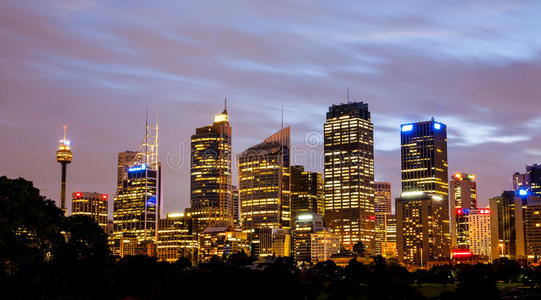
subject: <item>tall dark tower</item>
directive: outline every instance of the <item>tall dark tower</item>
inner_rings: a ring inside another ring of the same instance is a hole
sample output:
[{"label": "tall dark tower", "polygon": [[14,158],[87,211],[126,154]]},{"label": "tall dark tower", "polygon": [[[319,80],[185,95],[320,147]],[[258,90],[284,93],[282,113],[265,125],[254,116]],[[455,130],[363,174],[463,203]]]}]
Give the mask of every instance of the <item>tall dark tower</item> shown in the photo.
[{"label": "tall dark tower", "polygon": [[400,198],[396,199],[397,229],[397,247],[399,259],[410,264],[422,265],[430,260],[437,260],[449,258],[450,252],[448,174],[446,125],[432,119],[428,121],[401,125],[401,155],[402,193]]},{"label": "tall dark tower", "polygon": [[57,160],[61,165],[62,170],[61,174],[61,208],[64,214],[66,214],[66,173],[67,169],[66,168],[67,164],[71,163],[72,159],[72,152],[70,146],[70,141],[66,137],[66,132],[67,126],[64,126],[64,136],[62,140],[60,140],[59,147],[56,153]]},{"label": "tall dark tower", "polygon": [[375,222],[374,199],[374,157],[373,126],[368,108],[368,104],[360,102],[346,103],[348,104],[332,105],[327,113],[324,129],[324,157],[325,213],[325,224],[334,233],[339,235],[342,246],[351,251],[354,245],[361,241],[370,254],[375,254]]}]

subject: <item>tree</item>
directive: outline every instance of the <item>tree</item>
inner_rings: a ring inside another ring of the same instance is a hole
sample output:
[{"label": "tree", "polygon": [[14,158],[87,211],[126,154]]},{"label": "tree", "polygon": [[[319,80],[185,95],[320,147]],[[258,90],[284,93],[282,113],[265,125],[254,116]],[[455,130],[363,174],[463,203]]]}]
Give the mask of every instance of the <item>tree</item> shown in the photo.
[{"label": "tree", "polygon": [[363,243],[361,242],[357,242],[353,247],[353,252],[362,257],[364,256],[366,251]]}]

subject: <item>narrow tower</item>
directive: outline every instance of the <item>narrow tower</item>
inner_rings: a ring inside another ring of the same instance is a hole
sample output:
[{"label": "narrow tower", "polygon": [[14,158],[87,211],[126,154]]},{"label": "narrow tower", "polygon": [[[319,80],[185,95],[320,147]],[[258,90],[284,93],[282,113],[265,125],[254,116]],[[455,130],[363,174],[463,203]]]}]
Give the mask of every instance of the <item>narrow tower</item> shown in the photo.
[{"label": "narrow tower", "polygon": [[61,165],[62,170],[61,181],[61,208],[65,215],[66,213],[66,165],[71,163],[72,157],[72,152],[70,146],[70,141],[66,137],[66,132],[67,126],[64,125],[63,130],[64,128],[64,136],[62,140],[60,140],[58,151],[56,152],[57,160]]}]

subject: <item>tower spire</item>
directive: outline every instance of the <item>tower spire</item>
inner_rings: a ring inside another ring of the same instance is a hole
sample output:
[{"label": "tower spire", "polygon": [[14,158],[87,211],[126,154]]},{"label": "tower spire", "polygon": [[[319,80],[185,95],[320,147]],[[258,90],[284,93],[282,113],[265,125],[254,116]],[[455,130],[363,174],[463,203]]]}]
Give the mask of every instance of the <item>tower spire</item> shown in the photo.
[{"label": "tower spire", "polygon": [[225,97],[224,102],[224,109],[223,114],[227,114],[227,97]]}]

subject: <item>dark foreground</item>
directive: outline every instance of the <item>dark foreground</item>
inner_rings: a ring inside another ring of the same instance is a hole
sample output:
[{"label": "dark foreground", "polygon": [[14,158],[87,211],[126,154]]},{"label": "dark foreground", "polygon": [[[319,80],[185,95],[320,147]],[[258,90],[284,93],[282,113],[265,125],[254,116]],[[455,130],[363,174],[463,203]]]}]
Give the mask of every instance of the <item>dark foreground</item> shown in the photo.
[{"label": "dark foreground", "polygon": [[20,179],[12,180],[0,176],[0,298],[5,299],[191,299],[196,297],[200,299],[386,299],[541,299],[541,268],[522,267],[518,262],[501,259],[490,265],[483,264],[436,267],[427,271],[408,272],[405,268],[392,261],[376,258],[373,264],[365,265],[352,260],[346,268],[337,267],[332,261],[320,263],[307,270],[300,271],[290,258],[278,258],[272,263],[256,268],[252,259],[243,253],[224,258],[217,257],[206,263],[192,266],[189,260],[182,259],[173,264],[158,262],[154,258],[139,256],[116,259],[110,256],[105,233],[90,219],[83,217],[65,217],[53,202],[42,197],[30,182]]}]

